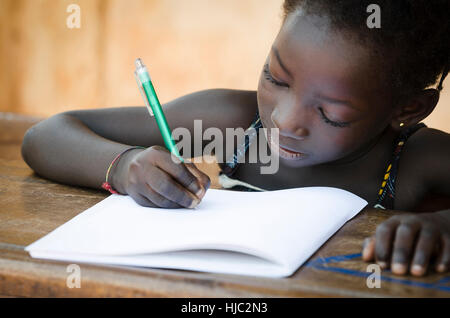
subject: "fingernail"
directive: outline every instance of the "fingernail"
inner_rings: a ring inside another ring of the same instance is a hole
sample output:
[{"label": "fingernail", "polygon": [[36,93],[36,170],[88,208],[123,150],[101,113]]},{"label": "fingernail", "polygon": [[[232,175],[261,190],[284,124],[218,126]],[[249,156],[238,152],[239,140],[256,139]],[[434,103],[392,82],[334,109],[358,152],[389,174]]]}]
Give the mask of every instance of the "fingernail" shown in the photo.
[{"label": "fingernail", "polygon": [[396,274],[404,274],[406,271],[407,270],[405,265],[403,264],[398,263],[394,263],[392,266],[392,272]]},{"label": "fingernail", "polygon": [[383,269],[387,268],[387,263],[383,261],[379,261],[377,262],[379,266]]},{"label": "fingernail", "polygon": [[195,208],[200,202],[199,200],[193,200],[190,206],[189,205],[189,209]]},{"label": "fingernail", "polygon": [[182,163],[182,161],[178,156],[173,153],[171,153],[171,157],[172,161],[176,164],[178,164]]},{"label": "fingernail", "polygon": [[443,264],[439,264],[437,268],[437,271],[442,273],[443,272],[447,271],[446,270],[446,266]]},{"label": "fingernail", "polygon": [[363,250],[362,255],[363,260],[367,260],[369,257],[369,251],[366,246],[365,248],[364,246]]},{"label": "fingernail", "polygon": [[370,239],[369,238],[365,238],[363,242],[363,249],[367,249],[366,248],[368,244]]},{"label": "fingernail", "polygon": [[197,191],[195,195],[200,199],[202,199],[205,193],[205,191],[203,187],[198,191]]},{"label": "fingernail", "polygon": [[424,267],[420,265],[414,264],[416,265],[413,265],[411,269],[411,273],[415,275],[423,275],[424,271]]}]

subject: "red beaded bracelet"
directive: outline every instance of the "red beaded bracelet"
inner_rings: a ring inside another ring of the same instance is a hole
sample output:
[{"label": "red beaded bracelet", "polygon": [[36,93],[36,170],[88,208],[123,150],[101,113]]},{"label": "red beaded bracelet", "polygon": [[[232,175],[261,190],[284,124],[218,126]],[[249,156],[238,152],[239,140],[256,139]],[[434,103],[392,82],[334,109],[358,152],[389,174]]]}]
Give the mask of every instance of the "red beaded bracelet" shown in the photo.
[{"label": "red beaded bracelet", "polygon": [[107,170],[105,182],[102,184],[102,188],[108,191],[113,194],[121,194],[114,190],[108,180],[110,172],[113,166],[118,160],[122,155],[128,151],[135,149],[146,149],[145,147],[137,146],[133,147],[132,147],[125,150],[115,157],[116,158],[112,161]]}]

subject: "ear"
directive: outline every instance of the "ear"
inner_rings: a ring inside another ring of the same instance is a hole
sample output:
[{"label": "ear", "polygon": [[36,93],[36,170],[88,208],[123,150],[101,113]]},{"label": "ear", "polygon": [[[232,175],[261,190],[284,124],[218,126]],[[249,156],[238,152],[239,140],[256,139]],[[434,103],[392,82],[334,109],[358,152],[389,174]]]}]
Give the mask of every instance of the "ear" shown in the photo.
[{"label": "ear", "polygon": [[[439,91],[435,89],[426,89],[421,92],[417,95],[413,97],[403,101],[397,104],[393,117],[391,121],[391,125],[394,130],[400,130],[406,127],[411,126],[418,123],[424,119],[433,111],[437,104],[439,100]],[[401,126],[402,122],[404,124]]]}]

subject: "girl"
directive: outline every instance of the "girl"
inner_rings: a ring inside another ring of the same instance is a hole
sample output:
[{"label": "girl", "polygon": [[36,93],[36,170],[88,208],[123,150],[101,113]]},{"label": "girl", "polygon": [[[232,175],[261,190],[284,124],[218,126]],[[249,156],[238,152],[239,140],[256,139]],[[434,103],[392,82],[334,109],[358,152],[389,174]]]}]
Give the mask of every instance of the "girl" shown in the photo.
[{"label": "girl", "polygon": [[[412,212],[425,209],[423,204],[431,195],[445,199],[450,199],[450,135],[419,123],[436,107],[449,64],[449,0],[377,1],[381,11],[381,28],[369,28],[367,8],[372,1],[336,0],[285,0],[283,23],[264,64],[257,91],[243,91],[222,89],[202,91],[179,98],[163,106],[171,128],[186,127],[192,132],[194,119],[201,119],[203,128],[216,127],[225,132],[226,127],[279,128],[279,143],[270,143],[271,135],[258,134],[258,138],[267,138],[270,148],[279,154],[280,166],[277,173],[270,175],[259,174],[261,163],[245,164],[228,163],[221,165],[224,175],[257,187],[270,190],[305,186],[331,186],[345,189],[366,199],[372,207],[407,211],[412,213],[394,216],[377,227],[376,232],[363,248],[363,259],[373,261],[397,274],[424,275],[431,266],[439,272],[446,272],[450,264],[450,200],[434,201],[435,206],[420,214]],[[209,178],[191,163],[181,164],[172,161],[154,121],[149,119],[145,106],[123,108],[74,111],[58,114],[32,127],[25,135],[22,150],[23,158],[31,168],[44,177],[67,184],[100,188],[106,176],[105,189],[129,195],[142,206],[174,208],[197,206],[211,184]]]}]

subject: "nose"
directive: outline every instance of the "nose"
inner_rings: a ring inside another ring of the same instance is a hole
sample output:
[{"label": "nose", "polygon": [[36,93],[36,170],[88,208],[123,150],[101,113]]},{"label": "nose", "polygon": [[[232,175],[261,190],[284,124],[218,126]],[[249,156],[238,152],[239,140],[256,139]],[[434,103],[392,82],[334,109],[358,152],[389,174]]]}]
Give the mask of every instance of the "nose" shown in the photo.
[{"label": "nose", "polygon": [[285,110],[281,111],[277,108],[275,108],[271,115],[271,119],[274,123],[275,127],[279,129],[279,134],[282,136],[291,138],[301,140],[305,139],[309,134],[308,130],[304,124],[305,118],[300,112],[296,111],[287,111]]}]

